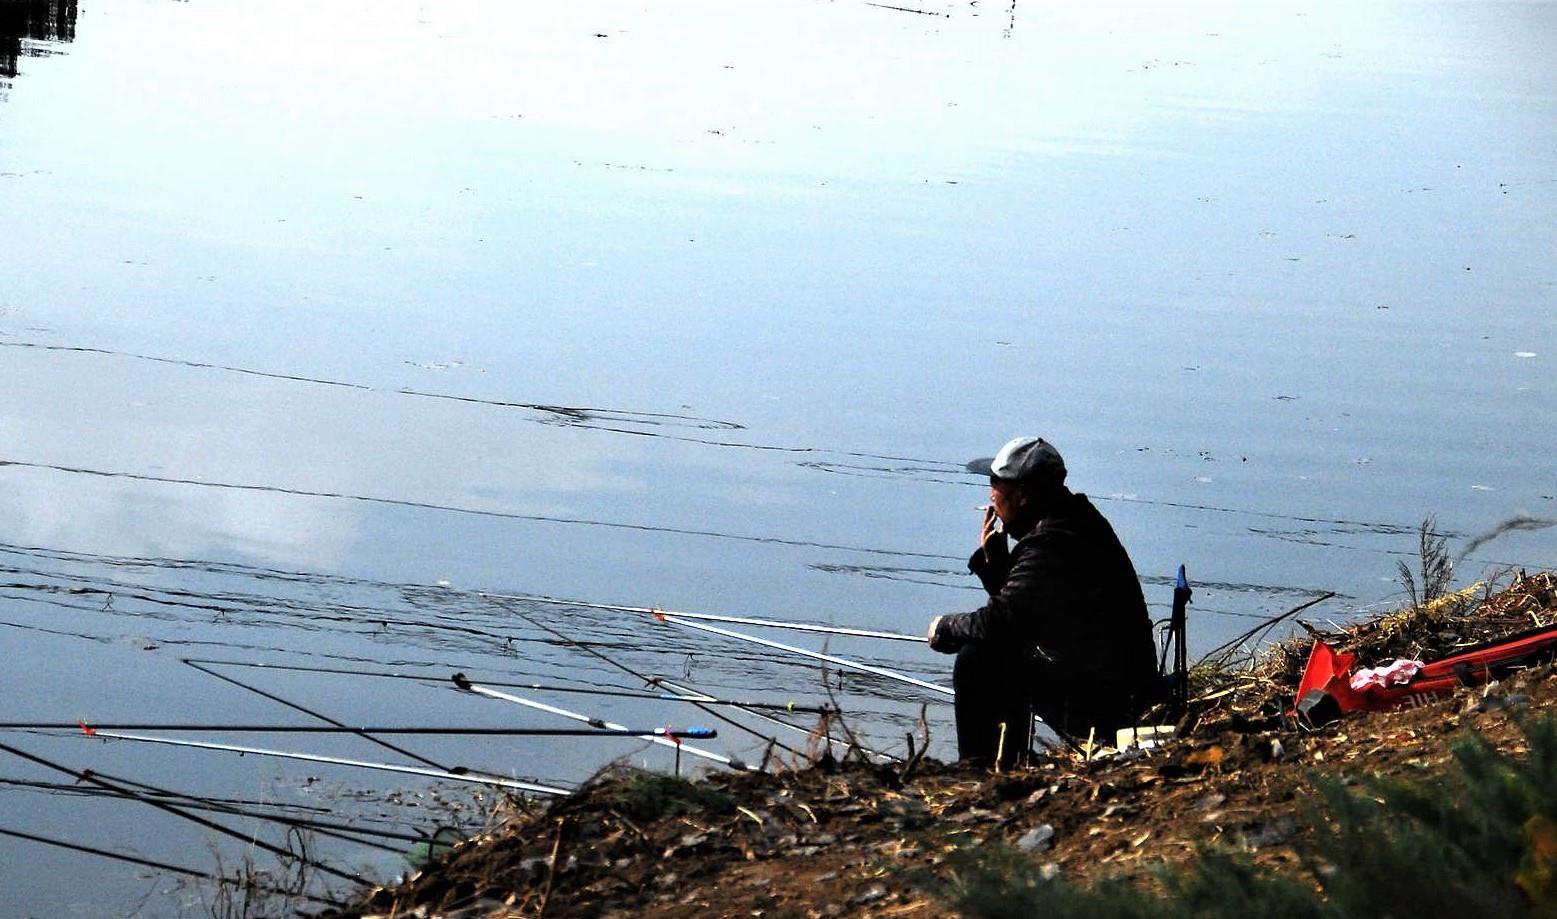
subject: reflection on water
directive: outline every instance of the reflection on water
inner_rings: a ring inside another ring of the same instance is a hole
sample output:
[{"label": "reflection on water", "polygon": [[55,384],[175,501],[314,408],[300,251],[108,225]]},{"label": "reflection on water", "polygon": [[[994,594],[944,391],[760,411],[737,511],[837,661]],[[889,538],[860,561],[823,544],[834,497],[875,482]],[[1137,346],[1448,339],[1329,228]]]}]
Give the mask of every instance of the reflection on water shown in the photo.
[{"label": "reflection on water", "polygon": [[[1019,4],[933,0],[553,3],[91,0],[68,56],[28,66],[77,30],[77,4],[0,1],[0,79],[27,71],[0,119],[0,635],[8,661],[0,691],[14,717],[272,720],[275,704],[184,665],[192,657],[313,669],[211,667],[351,723],[545,721],[453,690],[449,674],[640,689],[614,662],[720,695],[817,697],[836,684],[851,727],[889,750],[917,725],[921,692],[589,605],[675,608],[917,633],[932,614],[971,607],[980,589],[964,569],[987,486],[961,466],[1018,433],[1055,441],[1130,548],[1155,616],[1164,616],[1180,562],[1196,585],[1190,644],[1210,649],[1258,620],[1334,590],[1322,618],[1393,604],[1395,563],[1417,551],[1416,522],[1436,512],[1468,583],[1502,562],[1549,567],[1557,547],[1548,429],[1557,345],[1549,241],[1557,231],[1557,160],[1548,138],[1557,91],[1539,39],[1557,27],[1557,4],[1228,2]],[[306,809],[327,777],[356,795],[356,777],[30,734],[15,742],[72,765],[132,774],[209,799],[282,801]],[[52,777],[0,759],[0,823],[51,837],[82,826],[109,848],[134,848],[148,835],[127,804],[60,793]],[[471,743],[417,754],[566,783],[635,748]],[[13,878],[92,877],[91,890],[123,890],[92,866],[5,841],[0,903],[56,916],[82,887],[16,890]],[[942,682],[950,664],[918,643],[838,639],[820,649]],[[660,724],[696,713],[615,698],[590,714]],[[201,833],[169,834],[153,857],[180,864],[205,847]],[[571,599],[544,608],[496,604],[480,591]],[[950,744],[950,709],[929,707],[933,753]],[[329,749],[345,757],[383,754],[345,737]]]},{"label": "reflection on water", "polygon": [[77,17],[77,0],[6,0],[0,3],[0,79],[11,79],[19,76],[19,58],[42,56],[59,52],[51,44],[71,42],[75,37]]}]

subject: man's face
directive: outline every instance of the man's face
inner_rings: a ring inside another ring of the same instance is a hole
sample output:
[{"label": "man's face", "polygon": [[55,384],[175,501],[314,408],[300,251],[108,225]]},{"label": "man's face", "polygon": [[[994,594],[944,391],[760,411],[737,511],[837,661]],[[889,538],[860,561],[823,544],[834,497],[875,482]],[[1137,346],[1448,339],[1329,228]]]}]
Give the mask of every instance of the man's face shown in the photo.
[{"label": "man's face", "polygon": [[1006,525],[1011,524],[1012,516],[1019,512],[1024,503],[1023,496],[1019,487],[1014,483],[998,479],[991,478],[990,501],[997,517]]}]

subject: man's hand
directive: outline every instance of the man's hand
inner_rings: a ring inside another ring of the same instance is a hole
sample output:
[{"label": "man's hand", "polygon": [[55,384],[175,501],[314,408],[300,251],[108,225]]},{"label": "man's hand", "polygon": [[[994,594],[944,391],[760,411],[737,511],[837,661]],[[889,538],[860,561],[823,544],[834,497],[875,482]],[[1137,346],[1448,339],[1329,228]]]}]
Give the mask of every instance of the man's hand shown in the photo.
[{"label": "man's hand", "polygon": [[[946,626],[955,626],[955,621],[962,614],[939,615],[930,622],[926,636],[928,644],[932,650],[942,653],[956,653],[962,647],[962,643],[954,639],[947,631]],[[948,623],[948,619],[954,620]]]},{"label": "man's hand", "polygon": [[980,542],[986,561],[994,561],[998,558],[1004,556],[1008,550],[1004,533],[1000,526],[994,507],[991,505],[985,508],[981,532]]}]

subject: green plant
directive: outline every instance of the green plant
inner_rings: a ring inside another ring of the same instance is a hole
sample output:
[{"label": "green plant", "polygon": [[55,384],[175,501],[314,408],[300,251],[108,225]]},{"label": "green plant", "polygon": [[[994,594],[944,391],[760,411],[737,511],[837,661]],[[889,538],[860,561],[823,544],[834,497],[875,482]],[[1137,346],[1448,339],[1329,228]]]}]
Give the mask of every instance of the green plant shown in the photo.
[{"label": "green plant", "polygon": [[920,880],[967,916],[982,919],[1062,919],[1088,917],[1099,919],[1218,919],[1249,916],[1300,919],[1437,915],[1557,917],[1557,719],[1548,716],[1520,721],[1528,754],[1518,758],[1495,748],[1482,736],[1470,735],[1452,745],[1455,768],[1448,780],[1410,781],[1394,778],[1367,779],[1352,787],[1333,777],[1317,782],[1324,813],[1315,813],[1316,833],[1305,854],[1314,883],[1262,870],[1240,853],[1208,847],[1188,866],[1156,869],[1157,892],[1129,880],[1111,877],[1086,886],[1047,875],[1038,861],[1003,844],[987,844],[951,853],[946,877]]}]

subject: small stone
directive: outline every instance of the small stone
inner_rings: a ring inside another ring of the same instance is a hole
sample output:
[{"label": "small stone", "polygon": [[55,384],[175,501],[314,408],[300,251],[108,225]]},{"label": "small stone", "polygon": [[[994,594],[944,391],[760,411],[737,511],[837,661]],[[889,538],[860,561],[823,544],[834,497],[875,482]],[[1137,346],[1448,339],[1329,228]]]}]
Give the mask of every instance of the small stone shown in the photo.
[{"label": "small stone", "polygon": [[875,902],[884,898],[887,894],[886,888],[882,885],[878,884],[874,884],[865,891],[857,895],[850,900],[850,905],[861,905]]},{"label": "small stone", "polygon": [[1272,738],[1270,745],[1270,752],[1269,756],[1272,761],[1282,761],[1285,757],[1285,749],[1279,738]]},{"label": "small stone", "polygon": [[1017,848],[1024,852],[1040,852],[1047,851],[1052,845],[1055,834],[1053,827],[1048,824],[1044,824],[1027,831],[1017,842]]},{"label": "small stone", "polygon": [[1216,792],[1212,792],[1207,794],[1194,805],[1194,809],[1204,811],[1211,811],[1221,806],[1226,800],[1226,796]]},{"label": "small stone", "polygon": [[1281,817],[1266,824],[1257,831],[1245,837],[1244,843],[1251,848],[1258,849],[1280,844],[1290,839],[1297,829],[1292,817]]},{"label": "small stone", "polygon": [[1050,862],[1041,866],[1040,871],[1040,877],[1045,881],[1052,881],[1061,875],[1061,869],[1057,863]]}]

